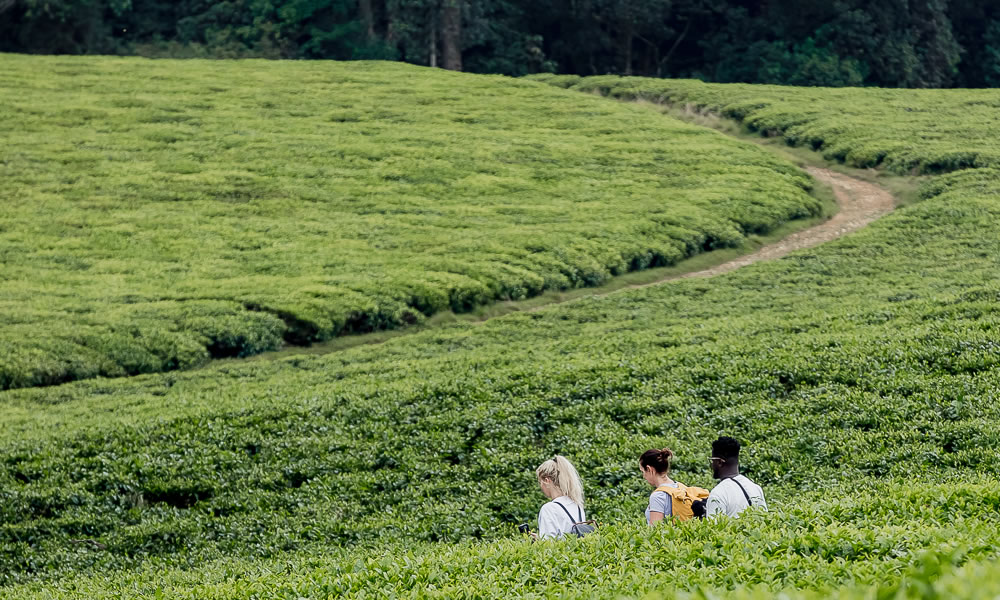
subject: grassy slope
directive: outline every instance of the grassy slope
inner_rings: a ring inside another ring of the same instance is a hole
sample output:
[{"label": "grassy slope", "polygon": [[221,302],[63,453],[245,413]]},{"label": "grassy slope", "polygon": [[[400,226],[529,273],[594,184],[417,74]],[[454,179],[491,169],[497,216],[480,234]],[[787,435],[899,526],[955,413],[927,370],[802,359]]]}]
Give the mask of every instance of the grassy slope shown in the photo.
[{"label": "grassy slope", "polygon": [[663,265],[712,248],[741,246],[746,235],[770,231],[788,220],[818,214],[821,204],[805,192],[811,183],[800,171],[752,146],[642,110],[516,80],[458,74],[397,64],[165,61],[161,60],[10,56],[0,61],[0,133],[0,164],[0,389],[57,383],[75,379],[164,371],[203,363],[208,357],[243,356],[274,349],[284,342],[307,343],[347,333],[399,327],[444,310],[466,311],[499,300],[525,298],[549,291],[602,284],[613,275]]},{"label": "grassy slope", "polygon": [[[995,484],[1000,443],[1000,344],[1000,234],[1000,178],[986,168],[931,179],[924,199],[843,240],[707,281],[686,281],[499,319],[479,327],[459,325],[325,357],[296,357],[265,363],[219,365],[197,371],[3,393],[0,549],[8,581],[40,582],[42,593],[78,583],[90,595],[136,594],[176,584],[179,593],[247,597],[254,593],[322,596],[343,587],[412,594],[462,583],[470,595],[495,593],[499,585],[542,596],[636,594],[662,586],[810,588],[897,580],[903,574],[938,578],[918,557],[925,548],[949,565],[964,553],[980,562],[996,555]],[[707,441],[720,432],[735,433],[747,442],[746,468],[766,486],[776,513],[772,518],[683,533],[635,529],[648,490],[635,472],[634,459],[646,447],[669,445],[679,451],[678,479],[706,486]],[[424,542],[508,535],[514,523],[532,519],[540,501],[531,472],[537,463],[557,450],[574,458],[584,477],[591,513],[615,527],[581,545],[523,546],[510,542],[477,546],[424,546]],[[424,557],[415,561],[379,550],[341,555],[336,545],[401,544]],[[687,562],[666,551],[660,573],[650,577],[650,557],[662,543],[693,553]],[[223,557],[229,566],[182,572],[167,569]],[[107,577],[113,570],[145,561],[155,570]],[[108,547],[97,552],[68,540],[94,538]],[[996,568],[985,563],[969,570],[985,581]],[[960,590],[967,598],[989,589],[970,585]],[[961,579],[945,579],[940,589],[961,588]],[[68,577],[72,571],[95,572],[93,579]],[[31,593],[28,588],[7,588],[14,598]],[[467,580],[454,565],[473,569]]]},{"label": "grassy slope", "polygon": [[1000,168],[1000,92],[994,89],[972,90],[932,90],[860,88],[794,88],[764,85],[710,84],[692,80],[671,80],[631,77],[603,76],[589,77],[540,75],[531,77],[554,85],[626,99],[640,98],[660,103],[689,104],[739,120],[752,129],[767,135],[781,135],[792,145],[801,145],[820,151],[824,157],[861,168],[880,167],[899,174],[933,174],[968,168]]},{"label": "grassy slope", "polygon": [[[997,349],[1000,236],[988,235],[1000,220],[996,181],[989,193],[963,173],[938,179],[940,194],[894,214],[855,235],[775,263],[761,264],[709,281],[686,281],[499,319],[479,327],[457,326],[335,355],[206,368],[202,371],[89,382],[3,393],[0,547],[8,580],[59,579],[70,572],[106,571],[152,559],[159,565],[193,564],[224,555],[250,560],[302,549],[323,555],[329,545],[414,543],[507,535],[513,523],[531,520],[540,501],[531,472],[536,464],[556,451],[570,455],[583,473],[592,512],[607,523],[635,522],[648,490],[635,473],[634,459],[645,447],[671,445],[681,453],[676,475],[689,483],[706,485],[707,441],[720,432],[736,433],[749,444],[745,467],[768,489],[777,510],[811,490],[846,495],[839,483],[866,488],[888,476],[921,482],[975,481],[978,473],[998,474],[1000,354]],[[68,540],[97,539],[108,548],[96,552]],[[845,579],[856,573],[853,567],[837,572]],[[951,511],[945,501],[933,510]]]}]

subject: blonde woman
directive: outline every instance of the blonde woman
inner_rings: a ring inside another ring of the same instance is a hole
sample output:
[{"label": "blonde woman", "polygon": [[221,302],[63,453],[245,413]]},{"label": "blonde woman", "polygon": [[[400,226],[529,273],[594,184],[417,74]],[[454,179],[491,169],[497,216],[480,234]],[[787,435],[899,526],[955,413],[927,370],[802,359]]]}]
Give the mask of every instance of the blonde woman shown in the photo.
[{"label": "blonde woman", "polygon": [[583,489],[578,473],[572,464],[564,456],[556,455],[553,459],[547,460],[535,470],[542,493],[552,501],[543,505],[538,514],[538,534],[532,536],[540,539],[551,538],[561,538],[572,531],[575,524],[585,522]]}]

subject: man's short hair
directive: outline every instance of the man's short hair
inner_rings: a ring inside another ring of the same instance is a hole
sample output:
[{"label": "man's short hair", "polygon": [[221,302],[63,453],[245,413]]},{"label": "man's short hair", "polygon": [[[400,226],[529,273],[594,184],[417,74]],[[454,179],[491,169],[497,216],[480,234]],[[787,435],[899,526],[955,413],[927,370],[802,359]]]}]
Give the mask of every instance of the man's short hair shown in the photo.
[{"label": "man's short hair", "polygon": [[712,450],[713,456],[729,460],[734,459],[738,460],[741,446],[739,442],[735,438],[727,436],[720,436],[717,440],[712,443]]}]

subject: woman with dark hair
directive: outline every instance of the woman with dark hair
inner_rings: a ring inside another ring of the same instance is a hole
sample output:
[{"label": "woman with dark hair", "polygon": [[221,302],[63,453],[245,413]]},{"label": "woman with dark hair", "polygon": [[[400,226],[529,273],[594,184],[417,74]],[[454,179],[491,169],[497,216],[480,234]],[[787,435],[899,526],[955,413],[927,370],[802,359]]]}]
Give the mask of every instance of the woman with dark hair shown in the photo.
[{"label": "woman with dark hair", "polygon": [[647,450],[639,458],[640,469],[645,480],[655,488],[649,499],[649,503],[645,512],[647,524],[653,525],[667,517],[676,517],[680,520],[688,520],[694,516],[693,505],[696,500],[708,498],[708,490],[687,486],[670,478],[670,469],[675,454],[668,448]]}]

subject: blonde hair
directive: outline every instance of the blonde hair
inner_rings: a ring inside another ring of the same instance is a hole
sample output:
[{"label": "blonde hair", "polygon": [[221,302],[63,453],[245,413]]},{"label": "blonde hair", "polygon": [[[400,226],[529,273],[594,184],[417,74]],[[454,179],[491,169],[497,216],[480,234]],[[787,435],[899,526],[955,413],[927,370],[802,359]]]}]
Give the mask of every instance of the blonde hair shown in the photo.
[{"label": "blonde hair", "polygon": [[584,506],[584,498],[582,484],[576,469],[566,458],[557,454],[553,459],[543,462],[536,470],[537,479],[547,478],[551,480],[553,485],[564,495],[580,506]]}]

